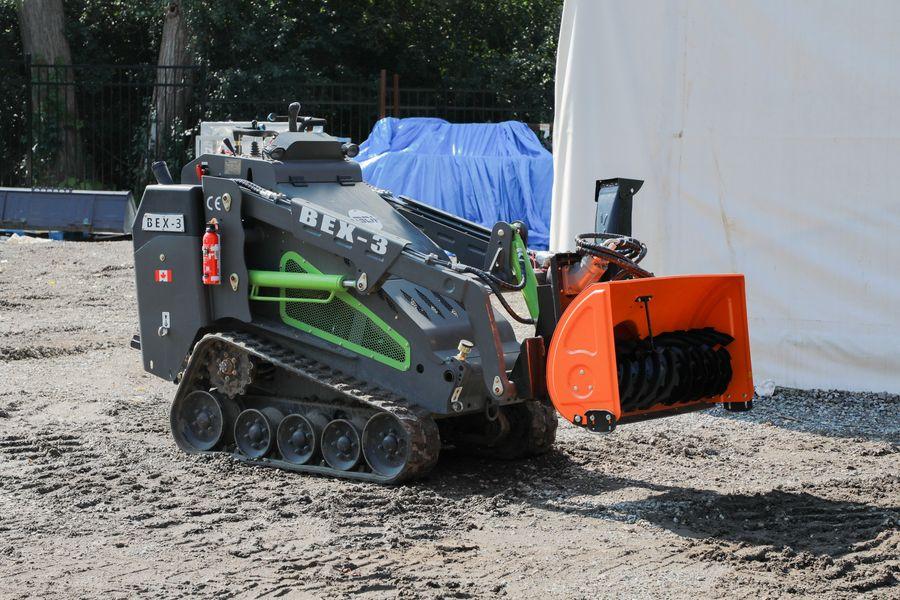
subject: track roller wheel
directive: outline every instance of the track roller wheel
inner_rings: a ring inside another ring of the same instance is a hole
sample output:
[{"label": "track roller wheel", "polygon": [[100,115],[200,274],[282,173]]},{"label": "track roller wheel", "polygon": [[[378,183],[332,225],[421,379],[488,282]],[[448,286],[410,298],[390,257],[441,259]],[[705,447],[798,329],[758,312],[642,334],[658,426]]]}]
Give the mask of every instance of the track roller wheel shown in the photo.
[{"label": "track roller wheel", "polygon": [[196,390],[182,397],[176,399],[172,406],[170,414],[170,424],[172,433],[177,445],[186,452],[193,453],[211,450],[219,444],[226,429],[226,413],[222,403],[211,392]]},{"label": "track roller wheel", "polygon": [[322,427],[306,417],[298,414],[291,414],[284,418],[278,427],[277,434],[277,441],[279,452],[285,461],[295,464],[307,464],[316,452]]},{"label": "track roller wheel", "polygon": [[268,454],[274,446],[275,436],[278,424],[282,419],[282,414],[275,408],[265,408],[261,410],[249,409],[242,411],[236,420],[234,430],[235,441],[240,451],[245,455],[254,459],[262,458]]},{"label": "track roller wheel", "polygon": [[389,413],[379,413],[369,419],[363,431],[363,453],[368,464],[376,473],[388,477],[395,477],[406,469],[410,456],[411,450],[410,435],[397,418]]},{"label": "track roller wheel", "polygon": [[347,471],[355,467],[361,457],[360,438],[358,432],[350,421],[342,419],[335,419],[328,423],[323,430],[321,447],[323,456],[328,465],[337,470]]}]

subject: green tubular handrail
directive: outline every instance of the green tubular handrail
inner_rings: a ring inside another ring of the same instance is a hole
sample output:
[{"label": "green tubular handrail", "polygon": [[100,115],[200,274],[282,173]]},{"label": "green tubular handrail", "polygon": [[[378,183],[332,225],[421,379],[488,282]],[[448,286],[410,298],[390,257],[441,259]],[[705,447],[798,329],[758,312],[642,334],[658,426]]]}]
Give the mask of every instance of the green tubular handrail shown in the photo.
[{"label": "green tubular handrail", "polygon": [[[260,301],[322,303],[329,303],[334,299],[335,293],[345,289],[344,277],[340,275],[334,275],[307,273],[297,273],[277,271],[249,270],[250,290],[250,299]],[[281,296],[261,296],[258,288],[270,288],[330,292],[326,298],[293,298]]]}]

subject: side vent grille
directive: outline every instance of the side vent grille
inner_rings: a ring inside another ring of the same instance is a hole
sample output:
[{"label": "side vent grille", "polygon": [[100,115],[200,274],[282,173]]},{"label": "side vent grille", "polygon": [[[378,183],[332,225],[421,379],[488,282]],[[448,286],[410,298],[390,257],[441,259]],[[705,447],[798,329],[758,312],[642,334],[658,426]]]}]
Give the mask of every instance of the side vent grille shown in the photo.
[{"label": "side vent grille", "polygon": [[[409,343],[375,314],[347,292],[338,292],[330,303],[280,302],[281,318],[285,323],[350,350],[388,365],[399,370],[408,370],[410,362]],[[281,259],[281,271],[297,273],[321,273],[295,252],[288,252]],[[281,290],[281,296],[287,298],[322,299],[328,296],[327,292],[295,290]]]}]

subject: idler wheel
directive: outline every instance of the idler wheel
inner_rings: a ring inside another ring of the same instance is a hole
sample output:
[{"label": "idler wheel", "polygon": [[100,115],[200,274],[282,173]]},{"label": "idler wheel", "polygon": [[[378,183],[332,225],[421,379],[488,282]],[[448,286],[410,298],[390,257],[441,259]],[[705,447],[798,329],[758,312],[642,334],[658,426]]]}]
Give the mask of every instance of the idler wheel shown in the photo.
[{"label": "idler wheel", "polygon": [[274,446],[275,436],[278,424],[282,419],[282,414],[275,408],[265,408],[261,410],[247,409],[241,412],[235,423],[234,436],[238,449],[246,456],[256,459],[266,456]]},{"label": "idler wheel", "polygon": [[410,457],[411,449],[410,437],[407,431],[395,417],[388,413],[379,413],[369,419],[363,431],[363,451],[365,458],[369,465],[377,474],[388,477],[393,477],[401,473],[406,467]]},{"label": "idler wheel", "polygon": [[186,452],[196,452],[212,450],[222,439],[225,428],[225,414],[221,402],[212,394],[206,391],[196,390],[182,397],[176,399],[172,406],[170,414],[170,425],[173,436],[178,446]]},{"label": "idler wheel", "polygon": [[335,419],[327,424],[322,433],[322,454],[328,465],[338,470],[346,471],[352,469],[358,462],[361,456],[360,437],[352,423],[343,419]]},{"label": "idler wheel", "polygon": [[284,418],[278,427],[277,434],[277,441],[279,452],[285,461],[295,464],[305,464],[309,462],[317,450],[318,445],[317,441],[321,430],[321,426],[316,426],[310,419],[298,414],[291,414]]}]

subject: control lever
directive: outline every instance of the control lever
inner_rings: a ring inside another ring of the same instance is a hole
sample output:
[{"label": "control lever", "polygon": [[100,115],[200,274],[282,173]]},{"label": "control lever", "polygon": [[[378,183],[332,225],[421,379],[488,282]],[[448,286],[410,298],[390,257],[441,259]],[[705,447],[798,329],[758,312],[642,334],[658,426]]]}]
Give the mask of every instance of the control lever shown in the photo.
[{"label": "control lever", "polygon": [[151,170],[153,173],[158,184],[163,185],[171,185],[175,183],[172,176],[165,161],[156,161],[151,166]]},{"label": "control lever", "polygon": [[289,105],[289,132],[297,132],[298,130],[297,124],[299,112],[300,112],[301,106],[299,102],[294,102]]}]

